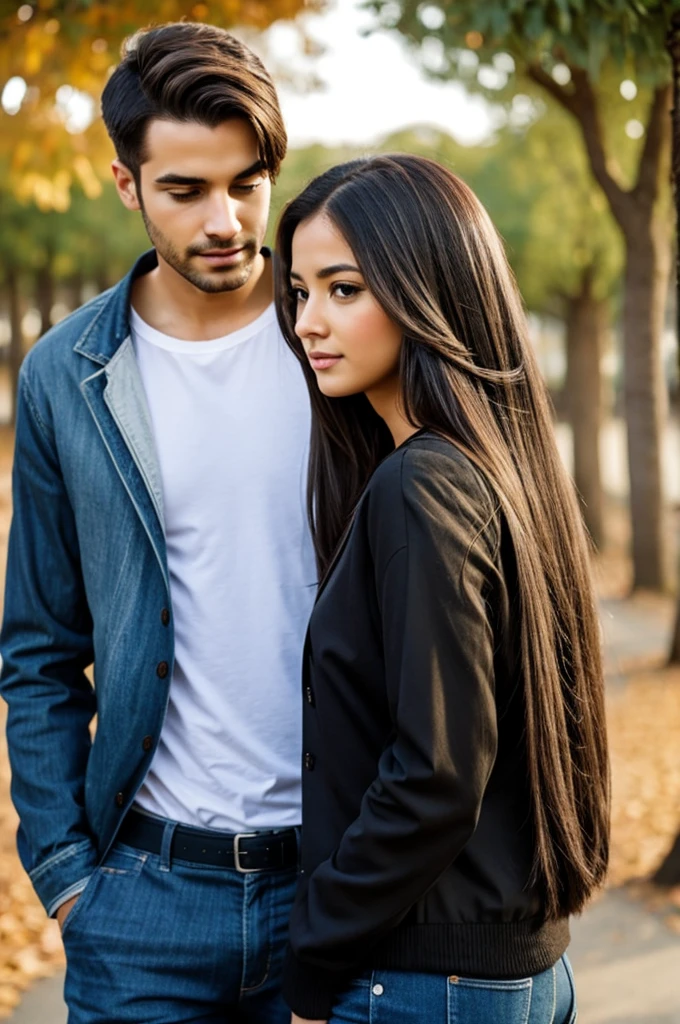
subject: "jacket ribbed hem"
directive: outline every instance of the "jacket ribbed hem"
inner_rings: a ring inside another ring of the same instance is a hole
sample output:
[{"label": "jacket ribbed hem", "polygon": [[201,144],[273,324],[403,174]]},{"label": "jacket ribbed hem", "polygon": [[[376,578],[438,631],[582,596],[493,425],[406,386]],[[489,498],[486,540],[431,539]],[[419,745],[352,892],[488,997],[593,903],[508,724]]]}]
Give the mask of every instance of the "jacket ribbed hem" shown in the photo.
[{"label": "jacket ribbed hem", "polygon": [[493,923],[426,924],[398,928],[372,951],[370,967],[429,973],[442,973],[498,980],[526,978],[542,972],[553,966],[566,950],[570,940],[569,923],[567,917],[557,921]]},{"label": "jacket ribbed hem", "polygon": [[[526,978],[540,973],[552,967],[566,951],[570,938],[568,918],[555,921],[541,922],[529,921],[498,923],[429,924],[399,927],[373,949],[367,962],[357,967],[355,974],[370,969],[396,970],[420,973],[437,973],[498,980]],[[284,975],[284,996],[291,1009],[300,1016],[309,1019],[327,1019],[331,1014],[336,995],[349,980],[347,974],[319,968],[300,962],[289,948]]]},{"label": "jacket ribbed hem", "polygon": [[310,966],[297,959],[289,946],[286,957],[283,980],[283,993],[284,999],[293,1012],[304,1019],[313,1020],[326,1020],[330,1017],[337,993],[350,981],[351,975]]}]

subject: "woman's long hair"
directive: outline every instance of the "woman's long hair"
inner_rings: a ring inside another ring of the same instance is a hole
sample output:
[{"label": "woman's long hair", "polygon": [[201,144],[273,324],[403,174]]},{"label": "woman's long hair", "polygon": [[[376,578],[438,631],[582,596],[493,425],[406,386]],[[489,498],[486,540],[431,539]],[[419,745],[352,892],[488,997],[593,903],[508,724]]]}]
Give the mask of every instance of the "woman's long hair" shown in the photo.
[{"label": "woman's long hair", "polygon": [[609,839],[609,784],[599,626],[589,566],[589,547],[573,486],[563,467],[554,440],[549,400],[528,339],[524,310],[500,240],[484,208],[464,182],[430,159],[399,154],[352,161],[318,176],[284,211],[277,232],[277,311],[285,337],[301,363],[308,382],[313,411],[308,510],[321,574],[326,570],[359,496],[377,465],[393,446],[389,432],[364,395],[330,399],[321,393],[295,330],[296,304],[290,286],[292,240],[297,225],[318,213],[328,216],[349,244],[369,290],[403,335],[400,363],[401,401],[409,422],[447,437],[480,469],[495,493],[511,537],[517,566],[520,623],[518,632],[526,711],[525,735],[536,846],[532,883],[542,886],[548,918],[578,911],[606,873]]}]

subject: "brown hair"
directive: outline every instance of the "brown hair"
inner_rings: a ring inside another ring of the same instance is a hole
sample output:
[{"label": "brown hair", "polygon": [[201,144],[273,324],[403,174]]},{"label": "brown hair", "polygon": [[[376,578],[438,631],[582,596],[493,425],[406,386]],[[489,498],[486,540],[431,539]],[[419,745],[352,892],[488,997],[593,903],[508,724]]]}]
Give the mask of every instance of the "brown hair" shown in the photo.
[{"label": "brown hair", "polygon": [[511,536],[517,567],[519,595],[518,651],[524,682],[527,757],[536,845],[533,878],[544,889],[546,914],[554,917],[580,910],[607,870],[609,837],[609,782],[599,624],[590,573],[588,544],[574,490],[556,450],[548,398],[527,335],[524,311],[501,242],[484,208],[464,182],[430,159],[399,154],[355,161],[336,167],[317,178],[285,209],[278,228],[277,308],[285,337],[303,366],[311,394],[313,420],[308,507],[320,570],[323,574],[361,492],[381,458],[393,448],[390,435],[364,395],[330,399],[321,393],[295,331],[296,305],[290,284],[292,238],[298,224],[323,211],[347,240],[370,292],[403,334],[400,362],[401,400],[409,422],[446,436],[478,466],[494,491]]},{"label": "brown hair", "polygon": [[287,137],[274,85],[262,62],[248,47],[226,31],[206,24],[178,22],[140,31],[123,43],[123,58],[110,77],[102,96],[102,116],[119,158],[139,181],[139,168],[146,158],[145,145],[148,123],[155,119],[198,122],[212,128],[233,117],[245,118],[254,130],[258,140],[261,160],[272,178],[276,177],[287,147]]}]

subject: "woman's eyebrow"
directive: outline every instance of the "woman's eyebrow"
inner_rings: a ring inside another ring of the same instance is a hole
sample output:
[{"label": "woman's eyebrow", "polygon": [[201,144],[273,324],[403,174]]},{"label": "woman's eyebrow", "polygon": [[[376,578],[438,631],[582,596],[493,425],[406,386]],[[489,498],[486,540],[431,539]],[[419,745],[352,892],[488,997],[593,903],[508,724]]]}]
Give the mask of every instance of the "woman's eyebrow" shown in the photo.
[{"label": "woman's eyebrow", "polygon": [[351,272],[360,273],[359,269],[355,266],[350,264],[336,264],[319,270],[316,275],[318,279],[323,279],[341,272]]},{"label": "woman's eyebrow", "polygon": [[[360,270],[356,266],[348,264],[335,264],[317,271],[316,276],[319,279],[324,279],[337,273],[344,272],[352,272],[360,274]],[[297,274],[295,271],[291,270],[290,277],[302,280],[301,275]]]}]

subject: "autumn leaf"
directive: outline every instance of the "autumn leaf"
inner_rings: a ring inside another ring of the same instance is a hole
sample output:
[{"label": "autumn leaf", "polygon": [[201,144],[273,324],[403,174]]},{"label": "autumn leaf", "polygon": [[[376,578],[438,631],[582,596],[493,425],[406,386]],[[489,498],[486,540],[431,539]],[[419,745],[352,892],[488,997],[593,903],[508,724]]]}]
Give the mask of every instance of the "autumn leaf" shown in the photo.
[{"label": "autumn leaf", "polygon": [[[184,19],[209,23],[220,27],[264,31],[277,21],[297,19],[301,14],[322,10],[327,0],[206,0],[198,3],[187,0],[123,0],[114,4],[97,0],[43,0],[24,4],[0,1],[0,92],[12,78],[25,90],[18,109],[13,115],[0,107],[0,158],[10,157],[10,183],[17,195],[44,208],[62,209],[70,194],[63,172],[82,183],[88,194],[96,194],[95,178],[107,175],[113,152],[100,118],[95,116],[109,70],[118,62],[122,43],[127,36],[148,25]],[[84,131],[76,131],[69,122],[67,107],[60,92],[66,87],[76,90],[92,104],[92,124]]]}]

